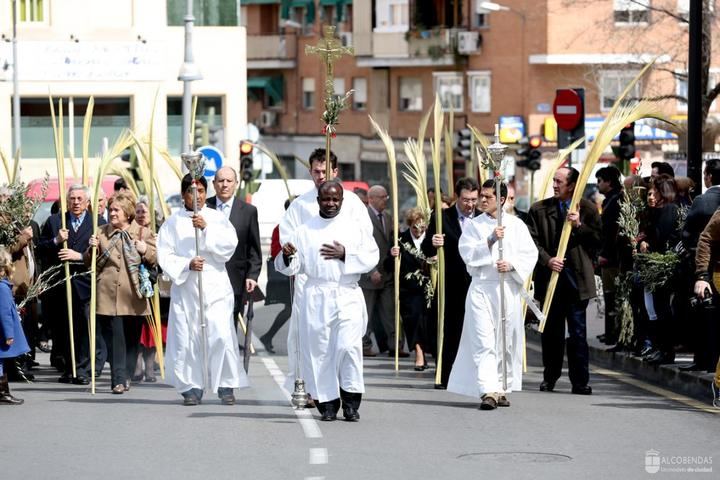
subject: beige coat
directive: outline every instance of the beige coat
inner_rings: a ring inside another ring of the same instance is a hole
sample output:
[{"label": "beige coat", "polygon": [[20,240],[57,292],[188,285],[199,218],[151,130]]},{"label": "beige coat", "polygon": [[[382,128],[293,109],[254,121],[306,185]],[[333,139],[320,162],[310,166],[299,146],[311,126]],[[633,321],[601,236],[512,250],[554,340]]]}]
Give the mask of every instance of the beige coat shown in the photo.
[{"label": "beige coat", "polygon": [[[12,257],[14,268],[14,272],[12,280],[13,284],[13,293],[17,301],[24,299],[30,287],[34,282],[34,278],[38,272],[35,272],[31,275],[28,255],[34,255],[33,239],[22,233],[18,237],[17,242],[12,246],[8,250]],[[35,269],[37,268],[35,263]]]},{"label": "beige coat", "polygon": [[[102,269],[98,269],[97,280],[97,299],[96,314],[110,316],[142,316],[150,314],[149,301],[138,296],[131,281],[122,250],[122,242],[118,241]],[[156,242],[155,237],[148,228],[141,227],[133,222],[127,229],[132,239],[143,239],[147,244],[147,251],[142,255],[143,263],[147,266],[156,266]],[[116,230],[109,224],[98,227],[98,256],[109,248],[111,234]],[[83,256],[85,264],[89,267],[91,262],[91,248],[87,249]]]}]

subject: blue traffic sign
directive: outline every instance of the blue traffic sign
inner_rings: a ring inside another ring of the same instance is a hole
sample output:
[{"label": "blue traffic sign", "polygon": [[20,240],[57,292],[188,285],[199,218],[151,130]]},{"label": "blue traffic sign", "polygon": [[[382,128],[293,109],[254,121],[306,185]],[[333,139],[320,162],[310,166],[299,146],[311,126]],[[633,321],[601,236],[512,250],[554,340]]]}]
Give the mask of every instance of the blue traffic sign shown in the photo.
[{"label": "blue traffic sign", "polygon": [[205,167],[204,176],[210,178],[214,177],[218,169],[222,167],[224,162],[224,157],[221,151],[217,148],[213,146],[202,146],[197,151],[203,154],[205,161]]}]

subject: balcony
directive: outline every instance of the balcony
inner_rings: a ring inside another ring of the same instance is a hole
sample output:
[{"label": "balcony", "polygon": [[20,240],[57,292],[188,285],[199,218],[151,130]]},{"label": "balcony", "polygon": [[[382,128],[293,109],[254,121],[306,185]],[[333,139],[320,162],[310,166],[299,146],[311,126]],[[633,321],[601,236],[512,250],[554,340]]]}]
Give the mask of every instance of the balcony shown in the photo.
[{"label": "balcony", "polygon": [[[358,58],[358,66],[367,67],[389,67],[444,66],[450,66],[456,64],[458,49],[458,33],[465,33],[453,28],[435,28],[431,30],[410,30],[406,32],[372,32],[372,57]],[[468,54],[467,49],[463,49],[463,54]]]},{"label": "balcony", "polygon": [[247,69],[291,69],[296,67],[297,43],[297,37],[294,35],[249,35],[247,38]]}]

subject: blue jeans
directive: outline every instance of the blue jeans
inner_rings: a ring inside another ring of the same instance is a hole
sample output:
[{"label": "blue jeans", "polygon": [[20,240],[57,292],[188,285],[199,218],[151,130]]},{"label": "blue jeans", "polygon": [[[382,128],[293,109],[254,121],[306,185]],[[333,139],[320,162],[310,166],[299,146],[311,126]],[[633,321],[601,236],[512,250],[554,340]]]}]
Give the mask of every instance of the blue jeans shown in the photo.
[{"label": "blue jeans", "polygon": [[[567,352],[569,377],[573,386],[584,386],[588,384],[589,378],[589,354],[586,336],[586,311],[588,304],[588,300],[579,301],[572,303],[563,303],[562,295],[555,297],[549,313],[544,331],[541,335],[542,354],[544,369],[543,377],[545,381],[554,384],[561,376],[565,347],[567,342]],[[565,326],[566,322],[568,335],[565,341]]]}]

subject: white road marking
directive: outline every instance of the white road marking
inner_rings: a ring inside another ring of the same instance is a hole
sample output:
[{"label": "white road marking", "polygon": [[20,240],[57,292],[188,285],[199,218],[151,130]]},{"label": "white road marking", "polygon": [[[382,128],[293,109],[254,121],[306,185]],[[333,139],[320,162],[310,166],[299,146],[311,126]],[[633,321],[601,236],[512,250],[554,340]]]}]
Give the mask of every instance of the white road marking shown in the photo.
[{"label": "white road marking", "polygon": [[326,464],[328,463],[328,452],[326,448],[310,448],[309,453],[309,462],[311,465]]}]

